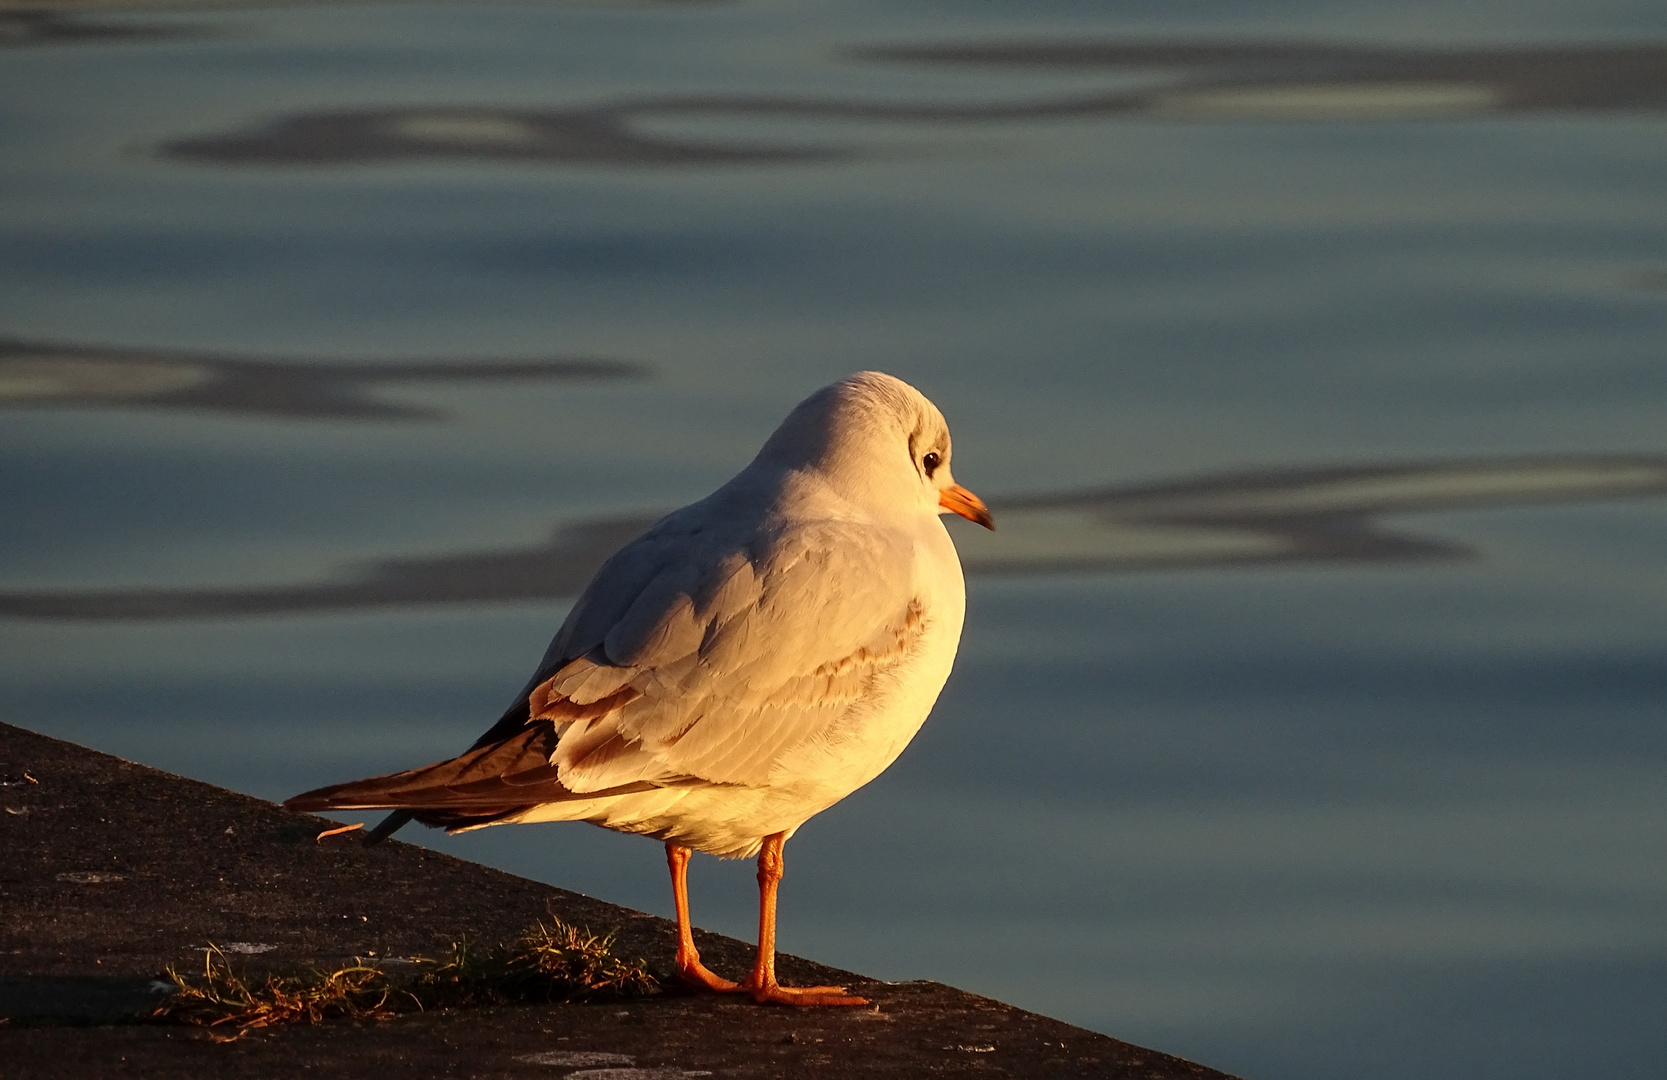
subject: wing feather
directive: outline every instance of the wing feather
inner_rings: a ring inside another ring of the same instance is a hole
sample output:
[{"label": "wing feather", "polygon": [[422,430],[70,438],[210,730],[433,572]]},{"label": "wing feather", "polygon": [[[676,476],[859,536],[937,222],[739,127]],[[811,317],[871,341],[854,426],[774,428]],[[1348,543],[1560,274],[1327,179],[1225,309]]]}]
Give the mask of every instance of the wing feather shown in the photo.
[{"label": "wing feather", "polygon": [[913,544],[909,537],[857,522],[800,523],[774,534],[742,519],[725,532],[709,526],[713,516],[697,504],[663,520],[608,561],[574,607],[519,702],[466,755],[423,768],[307,792],[286,804],[298,809],[406,808],[432,824],[485,823],[542,803],[589,799],[692,784],[765,785],[782,755],[815,739],[837,740],[843,721],[919,643],[924,632],[923,607],[915,592]]},{"label": "wing feather", "polygon": [[628,687],[641,695],[565,731],[552,757],[565,784],[575,791],[594,791],[636,781],[670,783],[695,778],[712,783],[763,784],[782,755],[810,740],[833,736],[847,710],[871,692],[876,675],[902,661],[922,636],[922,607],[913,593],[912,546],[907,539],[864,525],[824,521],[775,539],[762,554],[739,546],[707,551],[702,573],[655,573],[597,652],[569,659],[531,693],[533,710],[548,709],[566,694],[589,697],[599,687]]},{"label": "wing feather", "polygon": [[[316,789],[285,801],[288,808],[306,811],[353,809],[390,809],[409,808],[458,810],[474,814],[501,814],[543,803],[596,797],[596,793],[577,794],[563,784],[549,758],[560,737],[550,723],[534,723],[518,735],[450,760],[403,772]],[[649,790],[653,785],[643,784],[631,790]]]}]

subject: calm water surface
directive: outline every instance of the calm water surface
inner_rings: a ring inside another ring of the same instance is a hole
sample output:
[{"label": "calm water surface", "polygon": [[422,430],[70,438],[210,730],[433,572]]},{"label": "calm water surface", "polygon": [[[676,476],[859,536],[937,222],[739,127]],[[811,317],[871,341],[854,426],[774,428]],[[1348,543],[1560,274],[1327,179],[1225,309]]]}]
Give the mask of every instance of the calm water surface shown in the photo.
[{"label": "calm water surface", "polygon": [[[952,526],[971,577],[964,653],[931,723],[891,772],[807,826],[789,849],[782,947],[885,978],[937,978],[1254,1078],[1656,1078],[1667,1065],[1667,434],[1667,14],[1647,3],[1438,4],[873,4],[830,2],[656,6],[493,4],[45,9],[0,20],[0,717],[265,798],[450,756],[498,716],[599,557],[661,511],[703,495],[742,465],[792,402],[849,370],[882,367],[920,385],[955,425],[958,477],[997,506],[999,533]],[[581,826],[537,826],[413,840],[642,909],[670,913],[657,847]],[[696,864],[696,920],[742,937],[753,931],[749,867]]]}]

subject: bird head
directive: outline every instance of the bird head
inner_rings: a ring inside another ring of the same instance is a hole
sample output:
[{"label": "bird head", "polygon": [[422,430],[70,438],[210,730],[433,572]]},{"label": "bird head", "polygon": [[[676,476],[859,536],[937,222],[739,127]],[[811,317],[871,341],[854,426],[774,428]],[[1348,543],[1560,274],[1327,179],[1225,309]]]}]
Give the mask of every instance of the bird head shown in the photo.
[{"label": "bird head", "polygon": [[952,445],[947,423],[938,408],[910,384],[882,372],[859,372],[818,390],[795,408],[772,435],[759,454],[760,461],[815,471],[842,495],[880,517],[899,510],[957,514],[993,529],[990,512],[980,498],[954,481],[951,469]]}]

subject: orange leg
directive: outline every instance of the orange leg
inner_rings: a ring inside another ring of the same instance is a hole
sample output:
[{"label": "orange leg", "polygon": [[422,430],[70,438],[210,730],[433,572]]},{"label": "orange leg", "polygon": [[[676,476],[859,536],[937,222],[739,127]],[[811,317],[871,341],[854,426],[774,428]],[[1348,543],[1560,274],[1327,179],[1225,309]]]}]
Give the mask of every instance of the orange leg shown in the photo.
[{"label": "orange leg", "polygon": [[828,986],[797,988],[781,987],[775,978],[776,901],[779,883],[784,873],[783,847],[786,834],[778,833],[765,837],[758,859],[758,880],[760,892],[760,921],[758,951],[755,966],[744,987],[757,1002],[805,1006],[830,1005],[867,1005],[868,999],[850,995],[844,987]]},{"label": "orange leg", "polygon": [[692,936],[687,889],[687,865],[691,855],[690,849],[669,842],[665,844],[672,880],[679,939],[676,960],[678,975],[684,983],[694,988],[718,991],[735,991],[740,988],[737,983],[721,978],[702,965]]}]

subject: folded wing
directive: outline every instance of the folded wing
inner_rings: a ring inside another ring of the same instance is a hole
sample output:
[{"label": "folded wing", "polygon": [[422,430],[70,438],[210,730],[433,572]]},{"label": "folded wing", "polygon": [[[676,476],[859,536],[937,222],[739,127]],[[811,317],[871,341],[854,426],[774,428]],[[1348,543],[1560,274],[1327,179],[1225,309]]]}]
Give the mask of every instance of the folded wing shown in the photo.
[{"label": "folded wing", "polygon": [[782,756],[812,741],[838,742],[879,681],[909,657],[925,632],[924,607],[913,592],[913,545],[906,536],[846,522],[812,523],[772,536],[751,528],[740,538],[712,532],[692,508],[671,516],[617,554],[598,574],[559,632],[526,695],[467,755],[423,768],[308,792],[286,804],[299,809],[406,808],[433,824],[479,823],[543,803],[607,798],[655,788],[711,784],[766,785]]},{"label": "folded wing", "polygon": [[913,545],[903,536],[849,523],[822,522],[769,539],[762,550],[717,547],[696,569],[679,563],[663,567],[593,644],[576,635],[563,662],[529,693],[531,717],[555,719],[608,702],[607,710],[571,720],[552,757],[563,783],[576,792],[594,792],[633,782],[764,785],[783,755],[811,740],[839,740],[850,709],[859,708],[878,680],[908,656],[924,631],[922,609],[913,592]]}]

